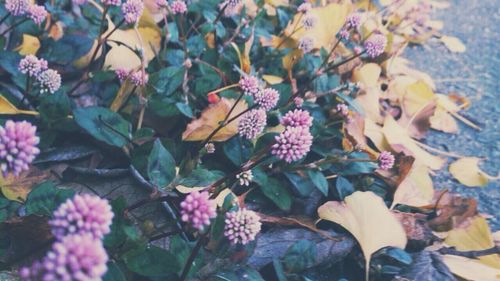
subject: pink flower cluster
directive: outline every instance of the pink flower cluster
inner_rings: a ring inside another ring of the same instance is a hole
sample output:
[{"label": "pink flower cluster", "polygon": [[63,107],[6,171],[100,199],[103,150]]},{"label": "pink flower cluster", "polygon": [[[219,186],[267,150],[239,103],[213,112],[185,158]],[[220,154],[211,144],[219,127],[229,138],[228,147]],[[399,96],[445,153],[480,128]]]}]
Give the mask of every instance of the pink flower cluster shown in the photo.
[{"label": "pink flower cluster", "polygon": [[347,117],[349,114],[349,110],[348,105],[340,103],[342,104],[337,104],[336,109],[338,114],[339,114],[344,117]]},{"label": "pink flower cluster", "polygon": [[105,6],[120,6],[121,4],[121,0],[104,0],[102,1]]},{"label": "pink flower cluster", "polygon": [[309,12],[312,8],[312,7],[311,3],[307,2],[303,3],[297,8],[297,11],[301,13],[305,13]]},{"label": "pink flower cluster", "polygon": [[36,135],[36,127],[26,121],[18,122],[8,120],[4,127],[0,126],[0,168],[4,176],[12,172],[16,177],[23,171],[28,170],[30,165],[34,159],[40,152],[37,146],[39,142],[39,138]]},{"label": "pink flower cluster", "polygon": [[387,43],[387,39],[385,35],[378,33],[374,34],[367,39],[364,44],[364,48],[367,54],[370,58],[375,58],[379,56],[383,53],[384,53]]},{"label": "pink flower cluster", "polygon": [[101,280],[107,270],[107,266],[108,256],[100,240],[96,240],[90,235],[84,234],[82,235],[70,235],[53,244],[51,249],[41,261],[36,261],[29,267],[22,268],[19,272],[22,281],[59,280]]},{"label": "pink flower cluster", "polygon": [[255,95],[261,91],[261,83],[258,78],[257,78],[253,76],[245,76],[239,80],[239,86],[243,92],[247,95],[254,97]]},{"label": "pink flower cluster", "polygon": [[8,12],[14,16],[20,16],[27,15],[31,19],[38,25],[44,21],[48,14],[44,6],[37,5],[28,0],[5,0],[5,8]]},{"label": "pink flower cluster", "polygon": [[298,43],[298,49],[302,50],[304,52],[302,53],[307,53],[311,52],[314,48],[314,38],[309,36],[305,36],[301,38]]},{"label": "pink flower cluster", "polygon": [[242,244],[244,245],[254,240],[256,236],[261,230],[261,226],[260,217],[254,212],[250,210],[244,209],[239,209],[241,210],[226,213],[225,220],[225,226],[224,235],[227,237],[231,244]]},{"label": "pink flower cluster", "polygon": [[40,59],[33,55],[28,55],[20,60],[18,67],[19,71],[24,74],[27,74],[28,76],[36,78],[38,83],[40,87],[40,92],[43,93],[49,92],[52,94],[56,92],[61,86],[62,81],[59,73],[55,70],[48,68],[48,64],[46,60]]},{"label": "pink flower cluster", "polygon": [[144,8],[144,2],[141,0],[127,0],[122,6],[121,8],[122,12],[125,22],[129,24],[133,24],[137,23],[143,12]]},{"label": "pink flower cluster", "polygon": [[112,221],[114,215],[107,200],[99,197],[86,194],[81,195],[77,195],[60,205],[56,211],[54,211],[53,216],[49,223],[51,226],[53,235],[58,239],[71,234],[89,234],[96,239],[100,239],[110,232],[110,228]]},{"label": "pink flower cluster", "polygon": [[255,103],[259,105],[264,110],[268,111],[274,108],[277,104],[279,100],[280,95],[278,91],[274,89],[270,88],[267,88],[261,91],[260,91],[254,95],[254,99]]},{"label": "pink flower cluster", "polygon": [[391,169],[394,165],[395,161],[395,157],[394,156],[391,152],[387,151],[382,151],[384,152],[381,152],[378,158],[378,162],[379,168],[383,170],[387,170]]},{"label": "pink flower cluster", "polygon": [[183,14],[187,12],[187,6],[185,2],[181,0],[176,0],[175,2],[174,0],[170,6],[171,10],[173,14]]},{"label": "pink flower cluster", "polygon": [[209,193],[205,191],[205,192],[194,191],[188,194],[184,200],[180,205],[181,209],[181,217],[182,221],[190,224],[194,229],[199,230],[203,230],[205,226],[211,225],[209,220],[216,217],[216,205],[215,201],[209,198]]},{"label": "pink flower cluster", "polygon": [[267,116],[265,110],[261,108],[257,109],[253,109],[244,114],[240,120],[238,126],[238,131],[241,136],[249,139],[253,139],[257,137],[261,133],[262,133],[267,123]]},{"label": "pink flower cluster", "polygon": [[133,72],[135,71],[131,71],[121,68],[118,69],[114,71],[121,83],[122,83],[129,78],[132,83],[132,84],[139,87],[140,86],[145,86],[147,83],[149,79],[149,75],[144,71],[140,70]]},{"label": "pink flower cluster", "polygon": [[361,22],[361,18],[360,14],[356,13],[353,13],[349,15],[346,20],[346,27],[349,29],[354,29],[358,28]]},{"label": "pink flower cluster", "polygon": [[305,156],[310,150],[313,138],[310,132],[310,128],[312,125],[312,118],[308,112],[300,109],[295,109],[294,111],[290,111],[282,118],[281,124],[286,128],[281,134],[275,137],[276,142],[272,147],[271,153],[277,157],[289,163],[299,160]]}]

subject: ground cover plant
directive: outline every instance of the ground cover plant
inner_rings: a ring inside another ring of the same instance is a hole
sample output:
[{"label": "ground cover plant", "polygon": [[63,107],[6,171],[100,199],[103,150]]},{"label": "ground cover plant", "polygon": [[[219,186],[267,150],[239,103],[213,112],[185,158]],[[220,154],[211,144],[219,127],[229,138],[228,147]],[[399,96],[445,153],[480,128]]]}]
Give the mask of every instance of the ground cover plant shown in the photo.
[{"label": "ground cover plant", "polygon": [[423,0],[335,1],[251,0],[157,0],[49,1],[7,0],[0,5],[0,189],[0,272],[2,280],[487,280],[500,280],[499,236],[488,228],[488,214],[479,214],[476,200],[433,187],[432,176],[448,166],[458,185],[481,186],[497,178],[479,170],[479,158],[458,156],[426,145],[422,140],[431,128],[452,134],[458,132],[457,121],[481,129],[461,114],[470,102],[458,94],[437,93],[432,77],[414,69],[400,54],[410,44],[424,44],[430,38],[439,39],[452,52],[463,52],[466,48],[457,38],[439,33],[442,23],[431,19],[432,9],[446,8],[447,2]]}]

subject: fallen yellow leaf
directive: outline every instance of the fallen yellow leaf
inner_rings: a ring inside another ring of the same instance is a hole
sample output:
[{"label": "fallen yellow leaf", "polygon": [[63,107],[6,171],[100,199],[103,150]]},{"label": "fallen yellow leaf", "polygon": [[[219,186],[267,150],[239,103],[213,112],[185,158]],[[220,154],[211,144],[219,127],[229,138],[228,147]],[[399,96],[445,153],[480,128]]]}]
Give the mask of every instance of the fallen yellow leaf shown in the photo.
[{"label": "fallen yellow leaf", "polygon": [[398,204],[402,204],[415,207],[419,207],[431,204],[434,194],[433,182],[429,174],[429,170],[426,166],[419,163],[414,163],[409,173],[404,180],[400,183],[395,192],[393,201],[391,209]]},{"label": "fallen yellow leaf", "polygon": [[442,36],[440,39],[448,49],[452,52],[454,52],[461,53],[466,51],[466,47],[461,41],[461,40],[455,37],[449,36]]},{"label": "fallen yellow leaf", "polygon": [[[210,106],[204,110],[199,118],[191,122],[183,133],[182,138],[185,141],[203,141],[218,127],[220,122],[223,121],[226,116],[235,102],[235,99],[228,99],[222,98],[219,102]],[[224,141],[235,135],[238,131],[239,118],[224,127],[211,138],[212,141]],[[235,108],[228,119],[230,119],[248,108],[246,102],[240,101]]]},{"label": "fallen yellow leaf", "polygon": [[22,44],[15,48],[15,51],[18,51],[19,54],[24,56],[29,55],[35,55],[39,49],[41,45],[39,40],[37,37],[27,34],[23,34]]},{"label": "fallen yellow leaf", "polygon": [[484,172],[479,168],[479,163],[481,159],[472,157],[465,157],[467,158],[462,158],[450,164],[449,169],[450,173],[461,183],[467,186],[472,187],[482,187],[487,185],[490,179],[495,179],[494,177],[490,176]]},{"label": "fallen yellow leaf", "polygon": [[22,202],[21,203],[25,201],[33,186],[41,182],[45,179],[49,178],[51,174],[49,170],[39,170],[33,167],[29,171],[25,171],[16,177],[11,174],[4,178],[0,173],[0,188],[3,194],[7,199],[15,201]]},{"label": "fallen yellow leaf", "polygon": [[443,261],[452,273],[466,280],[475,281],[496,281],[500,280],[500,270],[487,266],[476,260],[463,257],[459,256],[449,255],[443,255]]},{"label": "fallen yellow leaf", "polygon": [[263,75],[262,78],[264,80],[269,84],[272,85],[276,84],[280,84],[284,79],[281,77],[273,75]]},{"label": "fallen yellow leaf", "polygon": [[356,239],[360,245],[366,261],[366,281],[368,281],[369,266],[372,254],[384,247],[392,246],[405,249],[407,241],[406,234],[401,224],[394,214],[389,210],[382,199],[378,196],[371,192],[362,192],[358,191],[344,198],[345,202],[330,201],[319,207],[318,212],[320,218],[334,222],[339,224],[350,232]]},{"label": "fallen yellow leaf", "polygon": [[30,115],[38,115],[39,113],[35,111],[21,110],[17,109],[14,105],[9,102],[4,96],[0,94],[0,114],[11,115],[23,114]]}]

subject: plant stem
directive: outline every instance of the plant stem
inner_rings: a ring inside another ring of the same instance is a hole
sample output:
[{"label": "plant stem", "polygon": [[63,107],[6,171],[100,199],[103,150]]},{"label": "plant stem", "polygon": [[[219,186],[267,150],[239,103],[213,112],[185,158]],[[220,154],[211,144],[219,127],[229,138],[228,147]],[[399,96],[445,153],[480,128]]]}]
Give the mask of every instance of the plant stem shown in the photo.
[{"label": "plant stem", "polygon": [[445,255],[453,255],[460,256],[468,258],[475,259],[479,257],[489,255],[500,254],[500,247],[496,246],[490,248],[482,250],[468,251],[459,251],[457,250],[453,247],[445,247],[438,250],[439,253]]},{"label": "plant stem", "polygon": [[27,19],[29,18],[26,18],[21,20],[17,22],[16,22],[11,26],[5,30],[0,34],[0,36],[3,36],[10,31],[16,27],[29,20]]},{"label": "plant stem", "polygon": [[201,248],[207,239],[208,237],[209,231],[206,232],[200,236],[196,244],[187,260],[185,265],[181,274],[180,281],[185,281],[187,278],[190,270],[195,259]]},{"label": "plant stem", "polygon": [[0,21],[0,25],[6,20],[10,17],[11,13],[9,11]]}]

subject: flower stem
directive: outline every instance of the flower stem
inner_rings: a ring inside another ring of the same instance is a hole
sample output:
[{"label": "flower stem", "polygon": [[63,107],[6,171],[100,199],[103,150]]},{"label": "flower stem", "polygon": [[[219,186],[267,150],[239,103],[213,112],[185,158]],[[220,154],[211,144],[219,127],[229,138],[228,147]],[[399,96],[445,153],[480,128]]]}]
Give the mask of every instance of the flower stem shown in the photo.
[{"label": "flower stem", "polygon": [[9,12],[3,17],[2,18],[0,21],[0,25],[6,20],[10,17],[11,13]]},{"label": "flower stem", "polygon": [[199,237],[197,242],[186,262],[182,271],[181,276],[179,280],[181,281],[185,281],[187,278],[190,270],[194,261],[200,250],[205,243],[208,237],[209,231],[207,231]]},{"label": "flower stem", "polygon": [[0,34],[0,36],[4,36],[7,33],[12,30],[16,27],[29,20],[27,19],[29,18],[25,18],[21,20],[16,22],[11,26],[5,30]]}]

